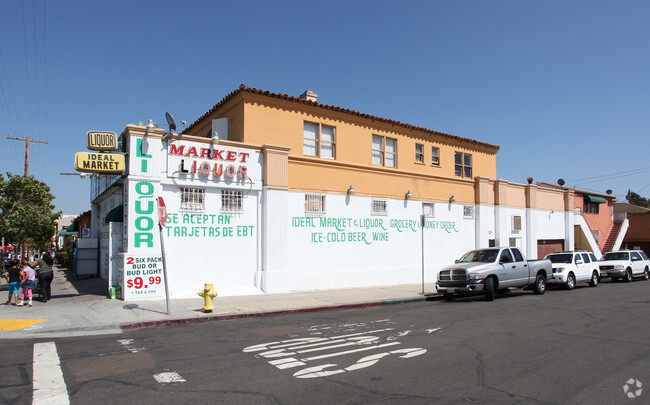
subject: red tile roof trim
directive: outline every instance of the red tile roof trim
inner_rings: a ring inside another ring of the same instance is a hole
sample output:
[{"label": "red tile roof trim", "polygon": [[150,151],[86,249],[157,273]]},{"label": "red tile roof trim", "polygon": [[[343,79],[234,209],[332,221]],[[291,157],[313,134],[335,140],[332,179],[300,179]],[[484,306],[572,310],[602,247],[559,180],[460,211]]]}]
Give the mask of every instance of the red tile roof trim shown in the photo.
[{"label": "red tile roof trim", "polygon": [[200,122],[216,111],[239,93],[244,92],[272,97],[313,106],[364,118],[427,133],[451,139],[470,143],[499,150],[500,146],[482,142],[468,138],[461,137],[412,125],[398,121],[375,116],[357,111],[320,103],[279,93],[275,93],[268,91],[248,87],[241,83],[238,89],[230,93],[220,101],[211,109],[182,131],[182,134],[186,134]]}]

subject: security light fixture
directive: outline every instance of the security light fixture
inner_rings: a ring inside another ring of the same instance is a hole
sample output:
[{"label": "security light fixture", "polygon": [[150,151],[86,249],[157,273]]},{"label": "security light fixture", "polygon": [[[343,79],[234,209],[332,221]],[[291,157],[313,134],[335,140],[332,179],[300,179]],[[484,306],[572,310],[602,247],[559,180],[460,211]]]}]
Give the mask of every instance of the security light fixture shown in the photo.
[{"label": "security light fixture", "polygon": [[147,124],[146,127],[146,133],[149,134],[153,133],[155,128],[154,124],[152,119],[149,119]]},{"label": "security light fixture", "polygon": [[456,198],[454,194],[453,193],[449,200],[450,203],[454,203],[456,202]]},{"label": "security light fixture", "polygon": [[408,200],[412,198],[412,195],[410,190],[408,190],[405,196],[405,199]]},{"label": "security light fixture", "polygon": [[354,189],[352,185],[351,185],[347,191],[347,194],[350,195],[354,195]]}]

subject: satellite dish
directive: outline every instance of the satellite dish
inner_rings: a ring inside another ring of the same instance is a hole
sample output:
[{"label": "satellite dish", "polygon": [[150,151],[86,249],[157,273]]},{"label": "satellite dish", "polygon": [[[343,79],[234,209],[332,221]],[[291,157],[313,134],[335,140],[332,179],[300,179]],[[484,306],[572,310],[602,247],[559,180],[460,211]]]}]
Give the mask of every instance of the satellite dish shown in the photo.
[{"label": "satellite dish", "polygon": [[169,112],[166,112],[166,119],[168,123],[169,127],[169,132],[175,131],[176,129],[176,124],[172,116]]},{"label": "satellite dish", "polygon": [[613,191],[611,189],[607,189],[609,190],[606,190],[606,193],[609,195],[611,195]]},{"label": "satellite dish", "polygon": [[561,179],[558,179],[557,183],[561,186],[563,186],[565,183],[564,179],[560,178]]}]

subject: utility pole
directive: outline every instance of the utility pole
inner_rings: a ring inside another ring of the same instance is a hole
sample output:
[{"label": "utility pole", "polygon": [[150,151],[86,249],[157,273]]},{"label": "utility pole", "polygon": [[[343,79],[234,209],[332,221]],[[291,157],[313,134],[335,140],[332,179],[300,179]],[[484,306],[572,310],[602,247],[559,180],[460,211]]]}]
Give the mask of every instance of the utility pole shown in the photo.
[{"label": "utility pole", "polygon": [[11,137],[7,136],[7,139],[17,140],[26,142],[25,155],[25,163],[24,176],[27,177],[28,175],[29,150],[29,146],[30,142],[42,143],[46,144],[49,142],[33,139],[28,136],[25,138],[21,138]]},{"label": "utility pole", "polygon": [[[24,177],[28,177],[29,155],[29,146],[30,142],[42,143],[46,144],[49,142],[33,139],[28,136],[25,138],[21,138],[11,137],[7,136],[7,139],[22,141],[26,142],[25,154],[25,158]],[[21,259],[23,263],[27,261],[26,247],[24,242],[21,248]]]}]

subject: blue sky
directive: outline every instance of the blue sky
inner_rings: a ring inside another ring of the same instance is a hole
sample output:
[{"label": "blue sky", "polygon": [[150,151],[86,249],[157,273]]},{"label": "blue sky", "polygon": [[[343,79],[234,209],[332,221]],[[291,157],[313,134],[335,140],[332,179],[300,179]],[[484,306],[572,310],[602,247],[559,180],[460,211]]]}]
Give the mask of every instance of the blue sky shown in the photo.
[{"label": "blue sky", "polygon": [[621,202],[628,189],[650,197],[650,1],[461,1],[237,1],[87,1],[3,0],[0,4],[0,171],[23,174],[25,143],[6,139],[10,136],[46,140],[48,144],[30,144],[30,174],[51,186],[55,205],[66,214],[78,214],[89,209],[89,180],[58,174],[73,171],[74,152],[86,151],[85,134],[90,130],[122,131],[126,125],[150,119],[164,125],[166,111],[190,124],[240,84],[298,97],[306,88],[316,91],[321,102],[502,146],[497,156],[498,178],[525,184],[527,176],[550,184],[563,177],[567,185],[603,193],[610,188]]}]

